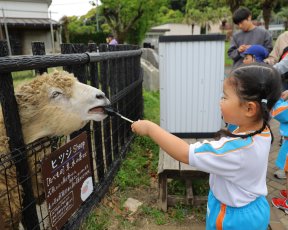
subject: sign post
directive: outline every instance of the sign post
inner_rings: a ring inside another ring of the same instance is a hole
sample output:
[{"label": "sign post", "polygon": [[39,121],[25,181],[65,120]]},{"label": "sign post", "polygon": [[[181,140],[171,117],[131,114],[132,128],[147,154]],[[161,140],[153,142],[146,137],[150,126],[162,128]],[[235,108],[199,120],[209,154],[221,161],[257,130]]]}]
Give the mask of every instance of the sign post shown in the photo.
[{"label": "sign post", "polygon": [[90,159],[88,153],[88,149],[87,135],[85,131],[65,145],[53,152],[42,161],[42,174],[48,210],[52,229],[60,229],[85,200],[89,197],[93,190],[92,174],[90,166]]}]

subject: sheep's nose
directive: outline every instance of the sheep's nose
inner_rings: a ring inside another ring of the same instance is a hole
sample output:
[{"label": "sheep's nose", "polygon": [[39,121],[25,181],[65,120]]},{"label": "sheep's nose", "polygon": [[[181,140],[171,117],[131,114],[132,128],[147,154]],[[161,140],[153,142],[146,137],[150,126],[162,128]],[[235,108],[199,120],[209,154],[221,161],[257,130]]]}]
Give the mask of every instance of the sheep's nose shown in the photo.
[{"label": "sheep's nose", "polygon": [[98,99],[105,99],[105,94],[97,94],[96,97]]}]

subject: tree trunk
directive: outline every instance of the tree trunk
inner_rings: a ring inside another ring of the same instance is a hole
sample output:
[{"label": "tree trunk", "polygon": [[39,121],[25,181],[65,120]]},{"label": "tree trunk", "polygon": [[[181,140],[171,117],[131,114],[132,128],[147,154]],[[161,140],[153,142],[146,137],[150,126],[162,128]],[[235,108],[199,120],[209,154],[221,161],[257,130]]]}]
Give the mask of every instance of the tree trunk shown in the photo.
[{"label": "tree trunk", "polygon": [[263,17],[265,25],[265,27],[268,31],[269,27],[269,24],[271,16],[271,14],[273,7],[274,0],[267,0],[263,2],[262,7],[263,13]]},{"label": "tree trunk", "polygon": [[287,31],[288,29],[288,20],[285,20],[284,23],[285,31]]},{"label": "tree trunk", "polygon": [[191,30],[192,36],[194,33],[194,28],[195,24],[193,22],[191,25]]},{"label": "tree trunk", "polygon": [[271,14],[271,8],[269,12],[269,9],[263,8],[263,16],[265,29],[269,30],[267,29],[269,29],[269,25]]},{"label": "tree trunk", "polygon": [[116,39],[119,44],[124,44],[125,38],[126,37],[126,33],[118,32],[116,32]]},{"label": "tree trunk", "polygon": [[226,0],[229,5],[231,13],[233,14],[240,6],[241,5],[243,5],[244,0]]}]

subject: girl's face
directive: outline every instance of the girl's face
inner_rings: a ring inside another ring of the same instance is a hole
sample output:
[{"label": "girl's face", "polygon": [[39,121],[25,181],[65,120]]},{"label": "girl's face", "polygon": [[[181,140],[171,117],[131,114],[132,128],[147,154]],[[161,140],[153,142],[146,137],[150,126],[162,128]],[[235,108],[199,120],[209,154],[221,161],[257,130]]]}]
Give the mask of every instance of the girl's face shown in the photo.
[{"label": "girl's face", "polygon": [[223,87],[223,95],[221,99],[220,105],[221,111],[223,118],[226,123],[233,124],[239,126],[242,121],[244,121],[245,117],[244,115],[245,113],[244,107],[243,107],[237,94],[236,93],[235,88],[230,84],[228,79],[225,79]]}]

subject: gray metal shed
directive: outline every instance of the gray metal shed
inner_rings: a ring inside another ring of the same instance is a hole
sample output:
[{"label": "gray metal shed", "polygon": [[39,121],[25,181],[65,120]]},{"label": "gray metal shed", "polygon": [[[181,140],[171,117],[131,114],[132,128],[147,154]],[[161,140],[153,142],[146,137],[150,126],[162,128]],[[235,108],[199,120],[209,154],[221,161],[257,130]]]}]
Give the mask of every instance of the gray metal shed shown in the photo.
[{"label": "gray metal shed", "polygon": [[168,131],[182,138],[203,137],[212,137],[221,127],[221,117],[219,105],[222,92],[222,86],[224,78],[224,63],[225,41],[225,35],[186,35],[184,36],[161,36],[159,39],[159,61],[160,83],[160,125]]}]

